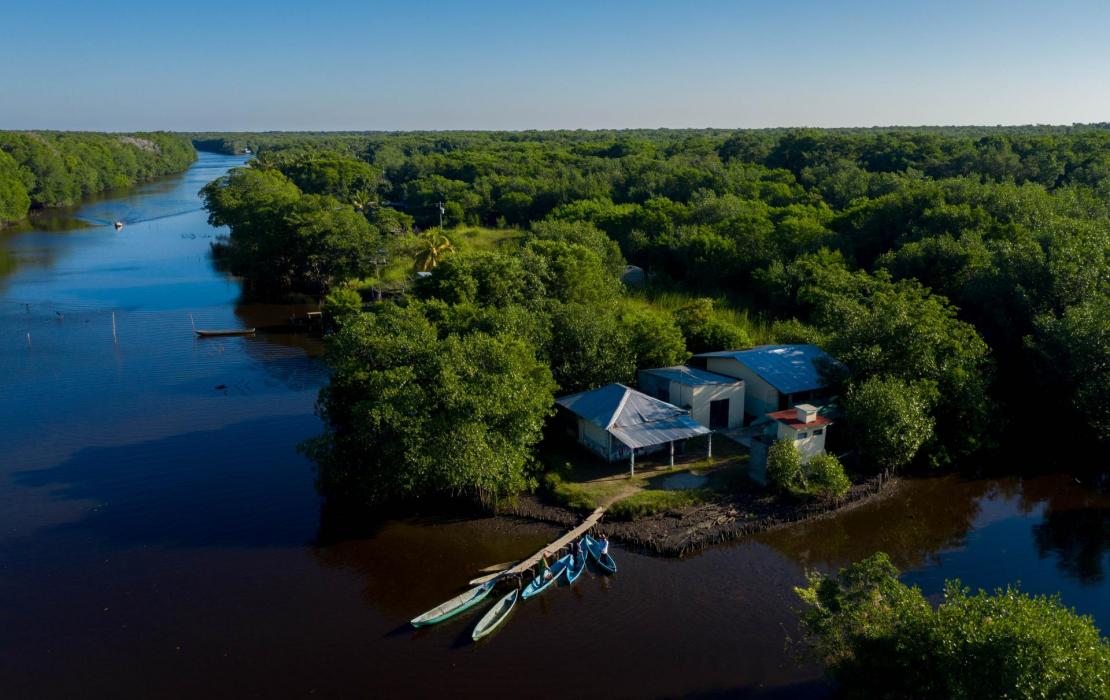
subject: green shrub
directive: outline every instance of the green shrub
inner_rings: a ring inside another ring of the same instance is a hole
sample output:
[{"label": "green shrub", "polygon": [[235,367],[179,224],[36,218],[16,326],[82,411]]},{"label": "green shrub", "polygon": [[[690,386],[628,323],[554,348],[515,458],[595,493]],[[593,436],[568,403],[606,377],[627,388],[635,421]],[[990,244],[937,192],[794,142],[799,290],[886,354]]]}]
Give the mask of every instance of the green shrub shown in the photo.
[{"label": "green shrub", "polygon": [[348,287],[338,287],[330,292],[324,299],[324,310],[329,319],[334,322],[341,323],[344,318],[362,310],[362,297],[356,290]]},{"label": "green shrub", "polygon": [[839,461],[834,455],[822,453],[809,461],[804,467],[807,477],[809,492],[826,497],[841,496],[847,492],[851,486],[851,482],[847,476],[843,467]]},{"label": "green shrub", "polygon": [[792,441],[776,440],[768,450],[767,465],[767,478],[768,484],[774,491],[787,492],[804,489],[805,485],[802,470],[801,456]]},{"label": "green shrub", "polygon": [[678,509],[705,502],[711,495],[709,491],[700,489],[674,490],[666,490],[648,489],[639,492],[612,505],[607,512],[607,516],[615,520],[632,520],[662,512]]},{"label": "green shrub", "polygon": [[1057,597],[1029,596],[1012,587],[972,594],[956,581],[947,581],[944,600],[934,609],[917,588],[910,588],[897,579],[898,572],[883,552],[841,570],[837,578],[811,573],[808,587],[794,589],[806,606],[801,619],[806,639],[840,685],[842,698],[900,698],[973,700],[979,698],[1025,698],[1104,699],[1110,697],[1110,642],[1101,636],[1092,619],[1064,606]]}]

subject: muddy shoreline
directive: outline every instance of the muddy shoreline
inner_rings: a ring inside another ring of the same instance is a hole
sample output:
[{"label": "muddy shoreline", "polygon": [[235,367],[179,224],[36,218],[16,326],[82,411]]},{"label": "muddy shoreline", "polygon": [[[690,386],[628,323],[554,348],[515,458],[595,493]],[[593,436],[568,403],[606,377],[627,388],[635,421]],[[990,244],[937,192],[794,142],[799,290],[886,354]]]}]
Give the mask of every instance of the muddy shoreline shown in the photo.
[{"label": "muddy shoreline", "polygon": [[[598,528],[616,542],[642,552],[667,557],[681,557],[713,545],[737,540],[749,535],[831,515],[893,493],[900,483],[897,478],[878,476],[854,486],[841,498],[801,501],[794,501],[762,494],[736,494],[686,508],[664,512],[630,521],[620,521],[603,518]],[[558,525],[569,528],[580,523],[585,514],[566,508],[546,503],[535,496],[527,495],[502,512],[503,516]]]}]

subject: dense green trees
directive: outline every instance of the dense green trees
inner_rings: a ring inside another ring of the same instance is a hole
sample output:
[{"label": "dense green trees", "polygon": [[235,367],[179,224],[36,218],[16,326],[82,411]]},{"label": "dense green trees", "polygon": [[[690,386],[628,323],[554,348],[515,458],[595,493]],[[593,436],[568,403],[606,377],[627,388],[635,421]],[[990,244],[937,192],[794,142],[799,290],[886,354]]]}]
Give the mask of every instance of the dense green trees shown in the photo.
[{"label": "dense green trees", "polygon": [[[757,340],[818,342],[842,362],[826,369],[847,410],[844,427],[870,469],[957,463],[1036,428],[1046,414],[1085,428],[1075,442],[1087,450],[1109,438],[1105,413],[1105,299],[1110,289],[1110,128],[1093,125],[1064,128],[585,132],[196,135],[262,151],[254,169],[280,172],[304,193],[330,197],[369,220],[371,235],[361,235],[349,220],[345,236],[397,258],[410,229],[435,229],[443,202],[445,223],[468,222],[492,227],[514,225],[527,232],[517,245],[438,256],[436,276],[414,287],[419,297],[452,305],[527,309],[541,329],[537,348],[565,390],[630,378],[637,366],[675,362],[686,354],[748,345]],[[373,274],[352,250],[335,270],[302,270],[281,255],[310,259],[310,248],[245,244],[242,269],[308,289]],[[626,260],[646,269],[653,289],[676,289],[694,301],[647,314],[623,297],[616,277]],[[913,446],[865,426],[867,410],[878,411],[898,425],[917,424]],[[757,322],[732,325],[705,297],[747,305]],[[283,215],[275,227],[283,241],[291,228]],[[1026,410],[1030,394],[1037,395],[1039,411]],[[321,246],[320,236],[307,235],[308,246]]]},{"label": "dense green trees", "polygon": [[225,257],[232,272],[248,277],[252,283],[265,289],[325,293],[332,285],[370,272],[370,261],[378,246],[380,235],[354,207],[326,194],[303,194],[296,185],[278,170],[269,168],[240,168],[206,186],[203,191],[212,225],[231,227],[230,237],[218,252]]},{"label": "dense green trees", "polygon": [[0,225],[24,218],[31,207],[48,207],[72,204],[82,197],[107,189],[127,186],[156,176],[184,171],[195,159],[195,151],[188,140],[178,135],[162,133],[108,134],[65,132],[0,132]]},{"label": "dense green trees", "polygon": [[545,419],[552,412],[554,387],[549,369],[541,362],[528,342],[506,329],[500,332],[463,324],[433,322],[419,303],[403,307],[387,302],[371,312],[348,315],[329,343],[328,356],[332,382],[321,393],[320,406],[328,427],[324,435],[306,446],[318,463],[320,490],[332,498],[369,502],[434,495],[469,496],[490,504],[500,497],[516,494],[531,482],[532,447],[540,437]]},{"label": "dense green trees", "polygon": [[1110,641],[1102,637],[1090,617],[1080,616],[1060,603],[1059,598],[1031,597],[1013,588],[972,594],[956,581],[947,583],[943,602],[934,609],[917,588],[904,586],[886,555],[881,553],[843,569],[836,578],[812,573],[807,587],[795,589],[806,607],[801,618],[807,640],[838,682],[844,697],[967,700],[990,697],[1092,700],[1110,697]]}]

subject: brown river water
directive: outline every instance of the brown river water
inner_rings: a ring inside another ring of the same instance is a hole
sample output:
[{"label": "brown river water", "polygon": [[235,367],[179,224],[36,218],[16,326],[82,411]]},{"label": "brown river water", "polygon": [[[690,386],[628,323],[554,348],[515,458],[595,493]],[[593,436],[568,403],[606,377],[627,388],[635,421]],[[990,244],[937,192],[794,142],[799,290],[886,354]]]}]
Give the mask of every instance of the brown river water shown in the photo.
[{"label": "brown river water", "polygon": [[[908,481],[892,496],[840,514],[673,561],[613,548],[621,570],[615,578],[588,573],[572,588],[557,588],[519,606],[504,627],[480,644],[470,642],[470,630],[482,609],[435,627],[413,631],[406,620],[457,593],[481,566],[529,554],[557,533],[548,526],[486,518],[391,521],[356,536],[337,533],[321,510],[311,466],[294,447],[320,429],[312,407],[325,377],[318,341],[279,328],[299,307],[241,304],[239,283],[215,270],[207,253],[213,235],[196,194],[201,186],[244,159],[205,153],[188,172],[37,218],[34,226],[0,235],[0,698],[372,697],[518,695],[533,697],[658,697],[662,696],[827,697],[820,670],[786,643],[797,634],[794,587],[808,568],[832,569],[882,549],[905,569],[905,578],[935,596],[949,577],[986,589],[1020,580],[1028,592],[1060,593],[1065,602],[1110,627],[1110,501],[1067,476],[970,480],[951,477]],[[258,326],[256,337],[196,340],[191,322],[201,326]]]}]

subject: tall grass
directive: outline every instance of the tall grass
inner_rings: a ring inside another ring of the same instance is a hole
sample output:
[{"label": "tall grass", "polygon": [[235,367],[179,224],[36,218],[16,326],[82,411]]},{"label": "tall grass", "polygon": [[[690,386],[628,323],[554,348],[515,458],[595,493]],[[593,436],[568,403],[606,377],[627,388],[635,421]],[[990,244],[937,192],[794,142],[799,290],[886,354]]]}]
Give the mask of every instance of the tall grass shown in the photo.
[{"label": "tall grass", "polygon": [[734,301],[722,296],[703,295],[672,289],[646,289],[630,290],[627,299],[632,302],[637,302],[653,308],[673,313],[698,298],[711,298],[714,303],[713,317],[744,330],[756,345],[775,342],[770,323],[751,314],[748,308],[737,306]]}]

